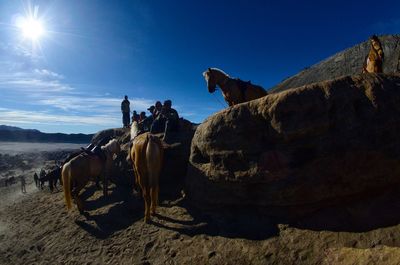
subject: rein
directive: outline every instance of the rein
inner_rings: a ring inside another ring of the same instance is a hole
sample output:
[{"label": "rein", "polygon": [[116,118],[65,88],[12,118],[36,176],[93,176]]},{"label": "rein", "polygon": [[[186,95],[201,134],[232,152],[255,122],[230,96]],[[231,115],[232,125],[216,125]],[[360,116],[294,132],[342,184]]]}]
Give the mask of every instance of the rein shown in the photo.
[{"label": "rein", "polygon": [[217,101],[217,102],[221,104],[222,107],[225,107],[225,104],[222,103],[214,93],[213,92],[214,97]]}]

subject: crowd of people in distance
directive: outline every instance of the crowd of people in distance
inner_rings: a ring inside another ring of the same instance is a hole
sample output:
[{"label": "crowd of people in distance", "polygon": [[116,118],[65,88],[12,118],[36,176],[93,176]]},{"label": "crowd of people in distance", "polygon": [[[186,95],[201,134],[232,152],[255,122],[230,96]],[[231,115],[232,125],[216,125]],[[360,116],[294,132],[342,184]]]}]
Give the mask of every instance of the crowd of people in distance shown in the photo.
[{"label": "crowd of people in distance", "polygon": [[126,95],[121,104],[121,110],[123,114],[123,128],[129,128],[131,123],[137,122],[141,131],[145,132],[158,133],[164,133],[164,142],[168,138],[170,132],[175,132],[179,130],[179,117],[178,113],[172,106],[172,100],[165,100],[163,104],[159,101],[155,102],[155,104],[151,106],[147,109],[150,113],[148,117],[143,110],[139,115],[135,109],[132,113],[131,122],[129,118],[130,110],[130,103]]}]

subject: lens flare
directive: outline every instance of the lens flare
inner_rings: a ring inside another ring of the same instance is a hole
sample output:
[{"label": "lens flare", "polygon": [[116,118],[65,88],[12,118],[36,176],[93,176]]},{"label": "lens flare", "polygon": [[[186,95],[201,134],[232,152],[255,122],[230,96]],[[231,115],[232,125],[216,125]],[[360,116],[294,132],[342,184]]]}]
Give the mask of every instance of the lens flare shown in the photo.
[{"label": "lens flare", "polygon": [[35,41],[39,40],[40,37],[44,35],[45,31],[45,30],[42,24],[39,20],[32,18],[22,18],[18,26],[19,27],[24,38],[27,38],[32,40]]}]

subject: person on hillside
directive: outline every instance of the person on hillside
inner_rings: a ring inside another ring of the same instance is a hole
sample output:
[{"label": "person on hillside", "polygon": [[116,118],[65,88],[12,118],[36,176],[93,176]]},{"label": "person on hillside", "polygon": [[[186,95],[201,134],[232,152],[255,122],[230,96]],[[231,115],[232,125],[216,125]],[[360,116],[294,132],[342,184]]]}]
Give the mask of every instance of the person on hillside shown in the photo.
[{"label": "person on hillside", "polygon": [[39,174],[39,185],[40,189],[44,190],[43,189],[43,180],[46,175],[46,171],[42,168]]},{"label": "person on hillside", "polygon": [[39,187],[39,178],[36,172],[34,174],[34,181],[37,188]]},{"label": "person on hillside", "polygon": [[363,73],[382,73],[383,71],[383,66],[384,54],[383,49],[381,43],[379,39],[376,35],[374,35],[370,37],[370,41],[371,45],[369,53],[365,59],[365,61],[363,67]]},{"label": "person on hillside", "polygon": [[129,128],[130,120],[130,103],[126,94],[124,98],[124,99],[121,104],[121,110],[123,117],[122,116],[123,124],[123,128]]},{"label": "person on hillside", "polygon": [[25,178],[22,174],[20,177],[21,187],[21,191],[22,193],[26,193],[26,183]]}]

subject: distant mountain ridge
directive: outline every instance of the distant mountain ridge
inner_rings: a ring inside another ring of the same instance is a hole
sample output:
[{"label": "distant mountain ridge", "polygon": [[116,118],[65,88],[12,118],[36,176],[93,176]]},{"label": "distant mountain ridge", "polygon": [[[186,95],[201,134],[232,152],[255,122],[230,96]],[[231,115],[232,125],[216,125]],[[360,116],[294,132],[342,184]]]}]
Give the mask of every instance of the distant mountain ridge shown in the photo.
[{"label": "distant mountain ridge", "polygon": [[[323,81],[334,79],[343,76],[358,74],[362,72],[362,68],[365,59],[368,54],[370,47],[369,39],[361,43],[337,53],[318,63],[301,71],[295,75],[284,80],[280,83],[269,90],[272,92],[279,92],[288,89]],[[400,35],[383,35],[378,37],[382,44],[384,53],[383,72],[387,74],[398,72],[400,71]]]},{"label": "distant mountain ridge", "polygon": [[0,141],[7,141],[30,142],[43,142],[66,143],[89,143],[94,135],[92,134],[75,134],[53,133],[43,133],[38,130],[34,129],[24,129],[17,127],[4,125],[0,125]]}]

